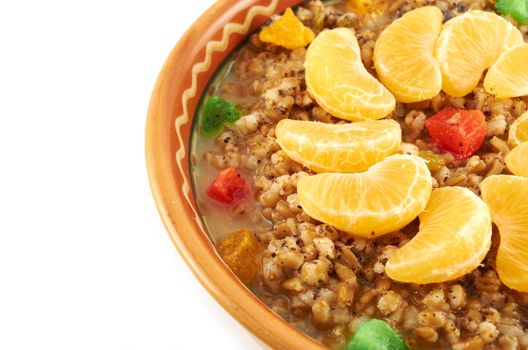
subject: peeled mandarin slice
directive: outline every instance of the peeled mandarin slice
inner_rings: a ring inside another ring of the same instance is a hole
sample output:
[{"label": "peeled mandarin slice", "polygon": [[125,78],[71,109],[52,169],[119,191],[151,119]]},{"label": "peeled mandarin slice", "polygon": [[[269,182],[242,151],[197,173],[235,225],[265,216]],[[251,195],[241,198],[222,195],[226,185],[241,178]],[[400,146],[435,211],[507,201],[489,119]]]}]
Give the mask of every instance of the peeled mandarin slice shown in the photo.
[{"label": "peeled mandarin slice", "polygon": [[510,98],[528,95],[528,69],[520,69],[520,67],[525,67],[528,62],[528,44],[524,44],[509,49],[503,53],[495,63],[491,66],[486,75],[484,82],[484,87],[487,92],[499,98]]},{"label": "peeled mandarin slice", "polygon": [[333,173],[323,174],[302,178],[298,183],[298,196],[302,207],[307,214],[315,219],[333,226],[350,234],[367,238],[372,238],[401,229],[415,219],[425,207],[432,190],[432,182],[430,173],[424,160],[419,157],[404,155],[393,155],[374,165],[367,172],[352,174],[337,174]]},{"label": "peeled mandarin slice", "polygon": [[355,121],[370,119],[380,119],[385,117],[395,109],[395,100],[392,94],[375,78],[367,72],[361,60],[359,46],[353,30],[346,28],[336,28],[336,29],[324,31],[318,35],[308,48],[305,61],[305,76],[307,88],[309,92],[323,109],[332,115],[343,119]]},{"label": "peeled mandarin slice", "polygon": [[495,13],[476,10],[471,10],[446,22],[438,40],[435,51],[443,77],[443,89],[447,94],[457,97],[465,96],[472,91],[478,84],[484,71],[494,64],[502,53],[509,48],[523,43],[522,33],[513,25]]},{"label": "peeled mandarin slice", "polygon": [[292,159],[317,172],[342,172],[349,173],[365,171],[372,165],[397,152],[401,143],[401,127],[395,120],[373,120],[343,124],[329,124],[317,122],[283,119],[277,125],[275,131],[278,142],[287,155]]},{"label": "peeled mandarin slice", "polygon": [[380,35],[375,45],[373,59],[377,74],[382,83],[392,92],[398,101],[408,103],[430,99],[438,94],[442,87],[442,76],[438,62],[433,54],[436,42],[441,31],[443,18],[441,10],[433,6],[427,6],[410,11],[389,25]]},{"label": "peeled mandarin slice", "polygon": [[513,147],[517,146],[524,142],[528,141],[528,112],[525,112],[520,116],[510,125],[510,129],[508,139],[509,144]]},{"label": "peeled mandarin slice", "polygon": [[419,232],[405,245],[393,254],[389,259],[384,270],[391,279],[402,282],[423,284],[443,282],[460,277],[472,271],[481,263],[489,249],[491,244],[492,229],[490,212],[485,203],[476,195],[467,188],[457,187],[443,187],[432,192],[431,197],[424,212],[419,216],[420,220]]},{"label": "peeled mandarin slice", "polygon": [[314,34],[310,28],[304,26],[302,22],[296,17],[291,8],[288,8],[281,17],[262,30],[259,34],[259,39],[263,42],[270,43],[290,49],[294,49],[304,47],[314,40]]},{"label": "peeled mandarin slice", "polygon": [[507,166],[510,171],[515,175],[519,176],[528,177],[528,141],[527,141],[514,148],[513,150],[506,155],[505,160]]},{"label": "peeled mandarin slice", "polygon": [[500,241],[496,259],[496,269],[500,279],[507,286],[522,292],[528,292],[528,200],[528,178],[506,175],[494,175],[485,179],[480,185],[482,197],[490,208],[493,221],[499,229]]}]

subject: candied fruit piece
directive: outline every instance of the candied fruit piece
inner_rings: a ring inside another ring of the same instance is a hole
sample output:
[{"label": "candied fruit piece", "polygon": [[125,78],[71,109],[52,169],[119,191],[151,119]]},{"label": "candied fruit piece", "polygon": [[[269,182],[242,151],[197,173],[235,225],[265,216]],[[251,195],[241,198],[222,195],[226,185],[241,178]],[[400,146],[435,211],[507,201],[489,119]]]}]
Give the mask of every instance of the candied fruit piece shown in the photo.
[{"label": "candied fruit piece", "polygon": [[445,167],[445,161],[443,157],[429,150],[419,151],[419,156],[427,161],[427,165],[430,171],[435,171],[440,170],[444,165]]},{"label": "candied fruit piece", "polygon": [[301,21],[296,17],[291,8],[288,8],[281,17],[262,30],[259,34],[259,39],[263,42],[269,43],[287,48],[288,49],[294,49],[304,47],[313,41],[314,37],[314,34],[310,28],[305,27]]},{"label": "candied fruit piece", "polygon": [[234,122],[238,120],[240,116],[240,112],[234,104],[218,96],[210,96],[205,104],[204,110],[199,121],[202,134],[208,137],[216,136],[223,130],[225,122]]},{"label": "candied fruit piece", "polygon": [[233,233],[220,242],[218,246],[218,250],[220,255],[224,261],[241,281],[246,284],[250,283],[254,278],[258,271],[258,264],[256,258],[259,252],[259,245],[255,236],[248,230],[241,230]]},{"label": "candied fruit piece", "polygon": [[524,0],[496,0],[495,4],[495,8],[497,12],[503,15],[510,16],[516,21],[518,25],[523,25],[528,23],[528,1]]},{"label": "candied fruit piece", "polygon": [[207,191],[209,197],[224,204],[230,205],[243,198],[248,194],[248,188],[246,182],[235,168],[230,167],[222,171],[213,182]]},{"label": "candied fruit piece", "polygon": [[383,320],[373,319],[362,324],[346,346],[346,350],[363,350],[367,349],[372,350],[407,350],[409,349],[405,342],[400,335],[385,322]]},{"label": "candied fruit piece", "polygon": [[486,134],[486,118],[480,110],[469,110],[450,108],[445,108],[425,121],[425,125],[433,141],[443,149],[453,153],[457,159],[464,159],[470,156],[479,150],[484,141]]},{"label": "candied fruit piece", "polygon": [[388,10],[389,0],[347,0],[348,5],[350,6],[353,11],[360,15],[363,15],[367,13],[378,15],[384,13]]}]

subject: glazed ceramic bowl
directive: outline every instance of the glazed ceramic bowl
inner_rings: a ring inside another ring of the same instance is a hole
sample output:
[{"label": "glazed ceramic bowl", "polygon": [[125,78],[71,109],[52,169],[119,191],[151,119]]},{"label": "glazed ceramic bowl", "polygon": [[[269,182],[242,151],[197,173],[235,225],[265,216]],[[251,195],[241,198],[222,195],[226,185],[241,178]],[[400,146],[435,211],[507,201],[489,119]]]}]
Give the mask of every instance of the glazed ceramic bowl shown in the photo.
[{"label": "glazed ceramic bowl", "polygon": [[167,230],[176,247],[198,279],[214,298],[235,318],[266,345],[274,349],[324,349],[322,345],[298,331],[273,312],[247,289],[235,276],[220,258],[203,227],[191,187],[189,168],[189,144],[192,121],[201,96],[215,71],[232,50],[253,31],[275,14],[301,2],[293,0],[221,0],[216,3],[197,20],[185,34],[170,54],[160,73],[151,98],[146,129],[146,147],[147,163],[151,187],[158,209]]}]

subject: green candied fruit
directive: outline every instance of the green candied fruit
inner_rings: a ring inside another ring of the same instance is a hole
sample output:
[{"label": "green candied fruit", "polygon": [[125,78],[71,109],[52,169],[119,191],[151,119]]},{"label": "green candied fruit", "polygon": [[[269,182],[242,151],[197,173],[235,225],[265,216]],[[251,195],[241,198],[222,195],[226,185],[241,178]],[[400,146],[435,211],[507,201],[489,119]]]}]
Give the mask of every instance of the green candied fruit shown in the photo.
[{"label": "green candied fruit", "polygon": [[528,0],[496,0],[495,5],[495,10],[500,14],[512,17],[517,23],[519,25],[523,25],[528,23]]},{"label": "green candied fruit", "polygon": [[218,96],[210,96],[207,101],[200,120],[200,129],[203,135],[208,136],[215,136],[223,130],[225,122],[234,122],[239,119],[240,113],[236,106],[230,102]]},{"label": "green candied fruit", "polygon": [[396,332],[384,321],[376,319],[372,319],[362,324],[351,340],[346,346],[345,350],[410,350],[400,335]]},{"label": "green candied fruit", "polygon": [[427,165],[430,171],[436,171],[441,169],[445,164],[444,158],[437,154],[431,151],[427,150],[425,151],[421,151],[419,152],[419,156],[427,161]]}]

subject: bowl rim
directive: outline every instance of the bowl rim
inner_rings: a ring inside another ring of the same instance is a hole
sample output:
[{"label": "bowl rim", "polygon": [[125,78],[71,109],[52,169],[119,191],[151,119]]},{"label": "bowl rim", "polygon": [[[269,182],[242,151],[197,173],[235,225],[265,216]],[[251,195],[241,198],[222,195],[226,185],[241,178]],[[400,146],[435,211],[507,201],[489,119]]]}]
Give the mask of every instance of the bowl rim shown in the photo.
[{"label": "bowl rim", "polygon": [[[214,299],[240,323],[261,341],[273,349],[326,349],[322,345],[298,330],[274,312],[241,283],[221,259],[200,223],[192,215],[192,210],[196,216],[197,208],[189,208],[190,201],[185,199],[182,187],[178,188],[178,173],[176,169],[176,153],[174,147],[176,133],[174,126],[176,118],[171,107],[181,102],[177,96],[172,96],[175,84],[186,84],[182,81],[175,82],[174,76],[177,72],[184,75],[177,62],[188,60],[190,46],[200,46],[196,41],[197,35],[206,36],[210,34],[212,39],[212,33],[197,33],[197,29],[210,28],[215,21],[225,20],[225,13],[232,7],[249,8],[266,3],[274,8],[274,13],[281,12],[290,3],[298,3],[302,1],[254,0],[220,0],[215,3],[195,21],[180,39],[169,55],[163,66],[155,84],[148,109],[145,136],[145,148],[147,169],[152,194],[166,230],[178,251],[195,276]],[[188,145],[190,139],[181,141]],[[190,70],[186,74],[192,74]]]}]

